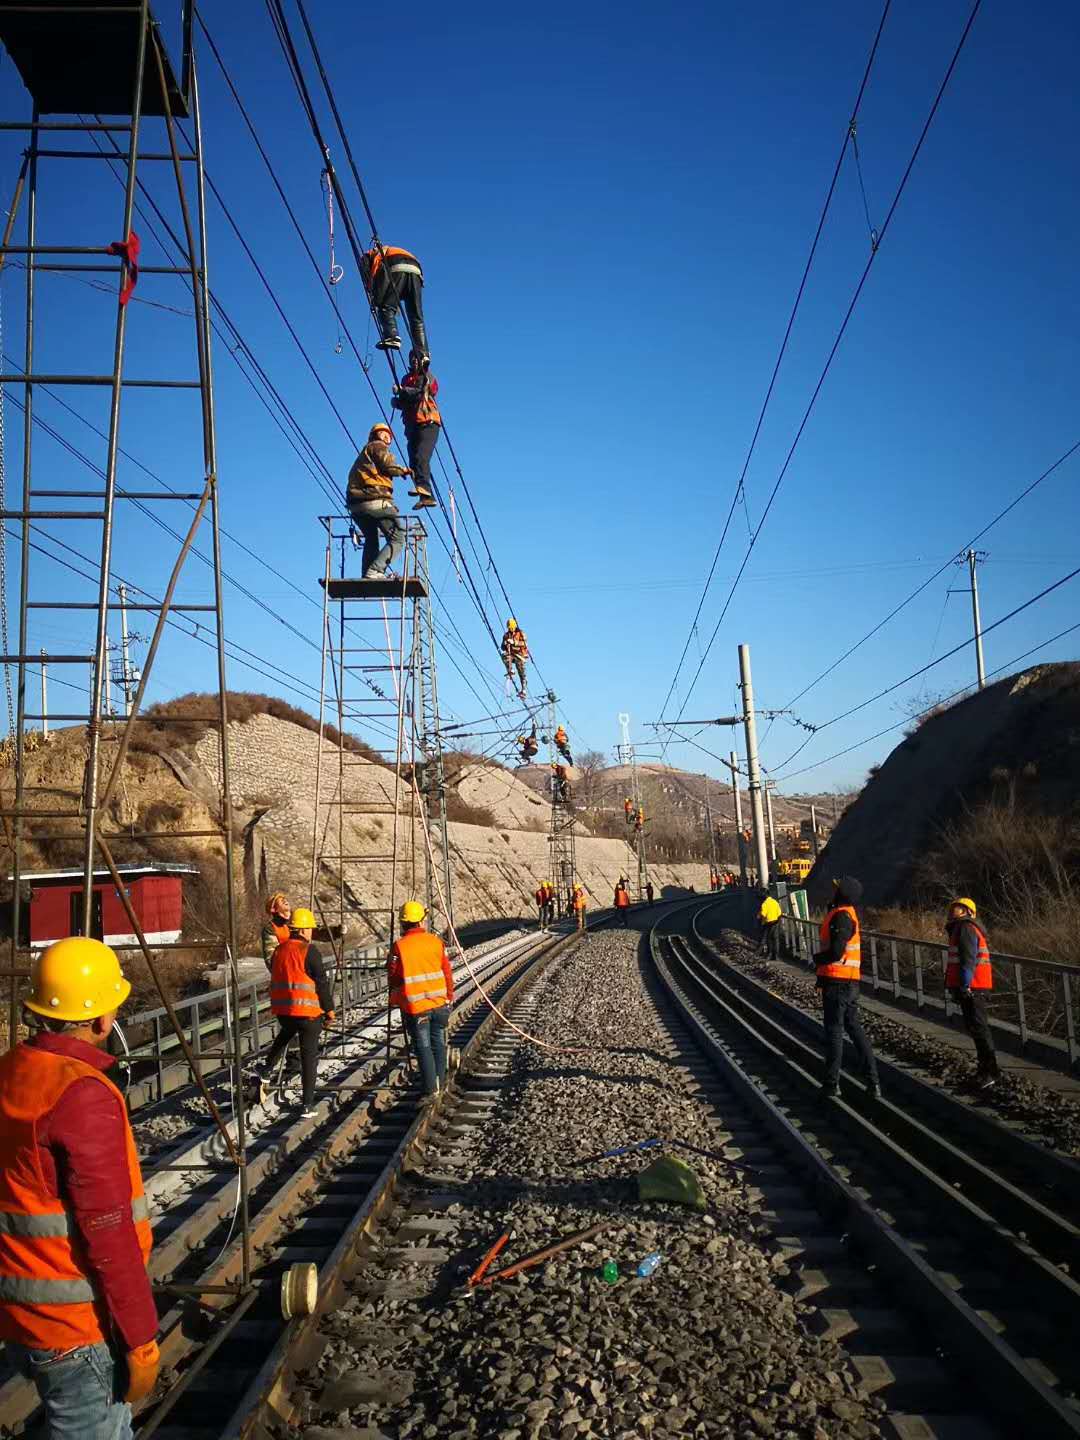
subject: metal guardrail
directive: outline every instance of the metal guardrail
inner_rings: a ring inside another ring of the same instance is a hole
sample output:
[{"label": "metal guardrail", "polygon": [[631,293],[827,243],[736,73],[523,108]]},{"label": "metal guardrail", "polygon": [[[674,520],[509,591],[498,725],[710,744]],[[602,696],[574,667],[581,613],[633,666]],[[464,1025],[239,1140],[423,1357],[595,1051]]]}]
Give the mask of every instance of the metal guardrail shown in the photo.
[{"label": "metal guardrail", "polygon": [[[991,1025],[1022,1054],[1037,1051],[1057,1066],[1076,1067],[1080,1058],[1077,1005],[1080,1000],[1080,966],[992,952],[994,989],[986,995]],[[883,994],[902,1008],[921,1012],[939,1012],[947,1022],[961,1013],[944,986],[947,945],[884,934],[863,928],[863,987],[875,994]],[[818,923],[785,913],[781,921],[783,942],[789,956],[808,964],[820,947]]]}]

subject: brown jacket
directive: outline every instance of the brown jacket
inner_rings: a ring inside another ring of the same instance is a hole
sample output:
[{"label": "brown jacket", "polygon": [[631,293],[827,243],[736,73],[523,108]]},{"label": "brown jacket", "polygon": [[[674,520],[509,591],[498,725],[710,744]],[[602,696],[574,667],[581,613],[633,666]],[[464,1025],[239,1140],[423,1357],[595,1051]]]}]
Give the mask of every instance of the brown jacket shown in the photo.
[{"label": "brown jacket", "polygon": [[381,499],[393,499],[393,478],[408,473],[406,468],[400,465],[389,446],[383,440],[369,440],[350,469],[347,487],[347,499],[349,503]]}]

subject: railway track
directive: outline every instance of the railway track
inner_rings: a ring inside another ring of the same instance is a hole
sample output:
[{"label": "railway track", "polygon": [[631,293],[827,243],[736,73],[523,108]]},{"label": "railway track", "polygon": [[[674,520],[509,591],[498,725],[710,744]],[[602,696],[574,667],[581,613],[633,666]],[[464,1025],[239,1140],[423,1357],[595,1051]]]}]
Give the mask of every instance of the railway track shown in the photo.
[{"label": "railway track", "polygon": [[[893,1428],[902,1435],[949,1434],[963,1417],[934,1409],[957,1398],[956,1373],[966,1375],[977,1413],[1004,1418],[1005,1435],[1080,1436],[1080,1364],[1072,1337],[1080,1311],[1080,1287],[1073,1278],[1080,1238],[1080,1173],[1073,1162],[1040,1148],[978,1111],[886,1062],[880,1064],[886,1100],[875,1103],[860,1080],[845,1079],[841,1102],[821,1102],[821,1026],[724,960],[702,933],[700,910],[682,935],[655,932],[651,942],[657,975],[737,1107],[767,1138],[754,1157],[786,1178],[780,1187],[805,1223],[783,1242],[803,1263],[803,1294],[823,1306],[824,1323],[853,1350],[863,1349],[865,1383],[902,1397],[906,1388],[923,1408],[920,1417],[895,1415]],[[840,1261],[839,1275],[832,1274],[824,1260]]]}]

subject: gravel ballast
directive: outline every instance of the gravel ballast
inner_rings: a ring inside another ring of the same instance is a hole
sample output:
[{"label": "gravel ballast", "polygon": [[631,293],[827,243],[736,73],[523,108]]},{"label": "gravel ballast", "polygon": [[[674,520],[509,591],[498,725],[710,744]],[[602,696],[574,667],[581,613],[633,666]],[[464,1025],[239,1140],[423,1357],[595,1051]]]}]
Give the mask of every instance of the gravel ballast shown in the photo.
[{"label": "gravel ballast", "polygon": [[[786,1293],[787,1272],[748,1172],[723,1159],[724,1121],[695,1090],[645,987],[638,933],[600,931],[547,972],[532,989],[527,1027],[542,1040],[583,1050],[556,1054],[524,1039],[514,1048],[490,1118],[468,1128],[449,1111],[437,1119],[421,1165],[401,1183],[397,1208],[354,1281],[350,1300],[323,1323],[329,1342],[307,1392],[304,1433],[450,1440],[652,1436],[767,1437],[788,1440],[878,1437],[882,1405],[859,1397],[842,1348],[811,1330],[815,1312]],[[611,1159],[595,1158],[607,1149],[655,1136],[712,1151],[710,1158],[678,1150],[696,1171],[706,1194],[706,1211],[638,1199],[635,1176],[658,1156],[657,1149]],[[464,1281],[504,1229],[516,1232],[496,1267],[599,1222],[606,1227],[595,1239],[519,1276],[470,1293]],[[664,1258],[649,1278],[635,1276],[636,1263],[655,1250]],[[599,1274],[605,1259],[617,1262],[621,1278],[611,1286]]]}]

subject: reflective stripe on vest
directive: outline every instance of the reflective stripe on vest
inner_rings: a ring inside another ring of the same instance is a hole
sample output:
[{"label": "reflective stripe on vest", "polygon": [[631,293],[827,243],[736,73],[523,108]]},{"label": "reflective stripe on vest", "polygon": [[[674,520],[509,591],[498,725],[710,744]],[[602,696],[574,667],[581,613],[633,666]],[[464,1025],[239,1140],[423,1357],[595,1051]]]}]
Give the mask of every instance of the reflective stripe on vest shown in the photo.
[{"label": "reflective stripe on vest", "polygon": [[839,906],[829,911],[821,925],[819,934],[822,948],[827,948],[830,943],[830,928],[833,918],[839,914],[847,914],[851,918],[854,925],[854,933],[847,943],[840,961],[819,964],[816,968],[816,975],[821,978],[859,981],[861,973],[861,945],[859,919],[855,910],[852,906]]},{"label": "reflective stripe on vest", "polygon": [[272,961],[270,993],[272,1011],[276,1015],[315,1019],[323,1013],[316,986],[306,971],[305,964],[309,946],[308,942],[291,938],[276,950]]},{"label": "reflective stripe on vest", "polygon": [[449,993],[442,963],[445,952],[443,941],[420,928],[399,938],[392,947],[392,955],[399,961],[401,968],[401,981],[391,989],[390,1003],[410,1015],[417,1015],[449,1004]]},{"label": "reflective stripe on vest", "polygon": [[85,1271],[81,1242],[71,1212],[42,1169],[38,1128],[55,1108],[71,1084],[90,1079],[115,1095],[125,1128],[126,1153],[131,1190],[131,1216],[144,1261],[150,1256],[152,1237],[138,1157],[123,1098],[116,1086],[92,1064],[23,1043],[0,1059],[0,1337],[32,1348],[65,1351],[102,1342],[109,1331],[109,1320],[101,1294]]},{"label": "reflective stripe on vest", "polygon": [[[967,921],[975,931],[978,938],[977,960],[970,988],[974,990],[993,990],[991,958],[987,936],[974,921]],[[962,986],[962,966],[959,956],[959,926],[950,932],[945,981],[946,987],[956,989]]]}]

